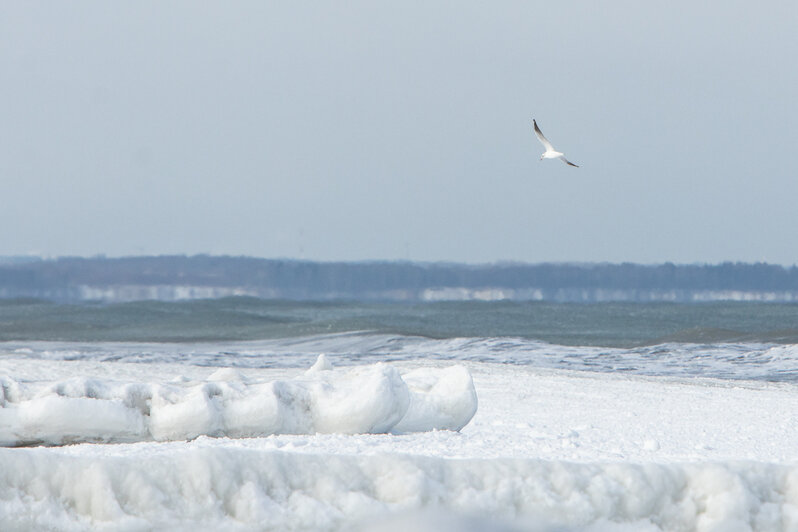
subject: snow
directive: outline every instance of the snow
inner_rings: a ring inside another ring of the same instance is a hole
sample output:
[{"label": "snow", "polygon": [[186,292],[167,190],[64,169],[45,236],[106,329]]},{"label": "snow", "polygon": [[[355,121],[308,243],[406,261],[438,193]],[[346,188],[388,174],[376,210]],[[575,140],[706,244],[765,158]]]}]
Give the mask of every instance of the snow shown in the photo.
[{"label": "snow", "polygon": [[459,430],[470,421],[477,409],[477,397],[469,372],[462,366],[439,369],[422,369],[408,373],[406,382],[395,367],[383,363],[335,371],[326,356],[322,355],[305,374],[292,379],[267,381],[247,377],[236,369],[217,369],[202,382],[183,377],[165,383],[116,381],[105,379],[78,377],[54,381],[20,382],[9,376],[0,378],[0,445],[16,446],[42,443],[52,445],[85,442],[118,442],[188,440],[203,435],[239,438],[280,434],[421,432],[438,429]]},{"label": "snow", "polygon": [[422,359],[338,368],[335,356],[320,357],[310,370],[209,368],[175,364],[45,360],[8,356],[0,358],[3,439],[9,446],[41,440],[53,444],[82,440],[73,446],[0,448],[0,530],[219,530],[490,531],[501,530],[617,532],[679,530],[715,531],[798,530],[798,386],[788,382],[742,381],[579,372],[479,362],[450,363]]},{"label": "snow", "polygon": [[798,467],[756,463],[645,464],[625,463],[576,463],[530,459],[451,459],[398,453],[359,455],[260,451],[237,446],[234,441],[223,444],[201,440],[181,445],[133,444],[133,449],[74,450],[50,449],[6,449],[0,452],[0,526],[4,531],[31,528],[132,530],[188,528],[187,523],[197,523],[201,529],[332,530],[351,523],[367,525],[389,513],[402,515],[432,509],[460,516],[477,516],[530,529],[597,526],[616,531],[614,523],[637,523],[637,530],[752,530],[795,529],[798,525]]}]

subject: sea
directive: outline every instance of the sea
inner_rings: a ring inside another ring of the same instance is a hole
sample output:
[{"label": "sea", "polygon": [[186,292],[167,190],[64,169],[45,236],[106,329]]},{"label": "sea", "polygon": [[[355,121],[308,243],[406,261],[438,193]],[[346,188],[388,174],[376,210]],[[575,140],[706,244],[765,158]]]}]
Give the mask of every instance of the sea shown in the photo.
[{"label": "sea", "polygon": [[495,302],[470,301],[422,303],[302,302],[235,297],[177,302],[146,301],[111,304],[94,303],[61,304],[38,300],[0,300],[0,356],[61,360],[112,361],[243,368],[307,368],[322,353],[332,358],[337,365],[359,365],[380,362],[431,360],[489,362],[545,368],[655,376],[704,377],[733,380],[798,381],[798,304],[750,302],[666,303],[601,303]]}]

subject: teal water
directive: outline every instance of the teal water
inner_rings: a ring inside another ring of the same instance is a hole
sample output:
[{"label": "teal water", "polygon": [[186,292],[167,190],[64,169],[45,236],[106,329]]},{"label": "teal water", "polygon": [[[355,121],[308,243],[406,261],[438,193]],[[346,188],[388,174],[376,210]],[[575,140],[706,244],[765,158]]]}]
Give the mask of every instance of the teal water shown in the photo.
[{"label": "teal water", "polygon": [[370,333],[443,339],[452,338],[521,338],[568,346],[632,347],[670,343],[720,343],[753,342],[779,344],[798,344],[798,304],[779,304],[730,302],[693,304],[631,303],[572,304],[532,302],[456,302],[413,304],[371,304],[348,302],[327,302],[323,303],[272,301],[248,298],[221,299],[166,303],[153,301],[104,305],[96,304],[66,305],[34,300],[0,300],[0,341],[53,341],[214,342],[301,337],[324,334],[365,331]]}]

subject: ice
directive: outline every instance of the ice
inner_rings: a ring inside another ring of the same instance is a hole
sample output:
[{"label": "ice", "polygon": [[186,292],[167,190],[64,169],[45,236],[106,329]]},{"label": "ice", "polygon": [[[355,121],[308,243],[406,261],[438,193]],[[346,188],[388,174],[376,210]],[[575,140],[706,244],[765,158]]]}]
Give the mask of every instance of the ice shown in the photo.
[{"label": "ice", "polygon": [[464,367],[420,369],[407,374],[407,383],[396,368],[382,363],[336,371],[322,354],[308,372],[292,379],[267,381],[248,378],[236,369],[218,369],[201,382],[183,377],[166,382],[123,382],[105,379],[75,377],[53,382],[20,382],[7,375],[0,382],[0,444],[7,446],[39,444],[56,445],[81,442],[118,442],[188,440],[201,436],[257,437],[273,434],[358,433],[416,432],[440,429],[461,430],[476,413],[477,398],[470,375]]},{"label": "ice", "polygon": [[403,432],[420,432],[426,430],[431,425],[438,429],[461,430],[476,413],[478,402],[471,375],[464,366],[453,366],[433,373],[426,369],[414,370],[402,376],[410,391],[410,404],[407,412],[393,429]]},{"label": "ice", "polygon": [[498,530],[501,523],[519,530],[694,530],[706,532],[724,530],[794,530],[798,523],[798,466],[750,463],[720,464],[654,464],[608,463],[584,464],[527,459],[460,460],[412,455],[351,455],[260,451],[201,440],[178,448],[138,444],[131,449],[112,449],[101,454],[40,449],[2,449],[0,457],[0,530],[46,529],[93,530],[187,529],[186,522],[201,530],[336,530],[356,526],[368,531],[391,530],[389,517],[438,512],[438,520],[474,524],[473,530]]},{"label": "ice", "polygon": [[[298,369],[211,368],[175,363],[150,364],[0,357],[0,428],[9,444],[86,442],[52,447],[0,448],[0,530],[241,530],[386,532],[402,530],[456,532],[655,532],[692,529],[698,532],[798,530],[798,391],[794,383],[591,373],[471,361],[460,367],[419,357],[401,362],[341,367],[335,354],[328,354],[306,371]],[[313,413],[321,412],[336,431],[322,432]],[[403,419],[383,430],[404,406]],[[264,436],[264,427],[281,429]]]}]

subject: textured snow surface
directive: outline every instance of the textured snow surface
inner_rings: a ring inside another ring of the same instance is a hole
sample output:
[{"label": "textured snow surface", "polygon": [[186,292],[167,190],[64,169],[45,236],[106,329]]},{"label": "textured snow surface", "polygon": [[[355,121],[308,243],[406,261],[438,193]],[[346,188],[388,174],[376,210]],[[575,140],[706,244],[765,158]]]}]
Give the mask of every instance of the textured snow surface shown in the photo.
[{"label": "textured snow surface", "polygon": [[15,446],[41,443],[53,445],[80,442],[117,442],[187,440],[203,435],[239,438],[281,434],[417,432],[439,429],[459,430],[470,421],[477,409],[477,397],[469,371],[461,366],[438,369],[418,369],[407,374],[406,381],[394,367],[383,363],[336,371],[322,354],[314,366],[303,375],[292,379],[267,381],[247,377],[234,369],[218,369],[201,382],[183,377],[167,383],[118,381],[109,379],[78,377],[53,381],[21,382],[10,376],[0,376],[0,445]]},{"label": "textured snow surface", "polygon": [[452,515],[473,516],[526,529],[562,530],[556,527],[602,526],[611,531],[619,523],[635,523],[638,530],[794,530],[798,525],[798,467],[761,463],[699,464],[568,463],[529,459],[452,459],[404,454],[348,455],[261,451],[230,446],[205,447],[202,443],[178,448],[102,449],[94,457],[87,453],[71,454],[45,449],[0,449],[0,527],[5,531],[32,528],[133,530],[186,528],[194,522],[201,529],[334,530],[348,525],[380,530],[375,521],[387,514],[405,514],[432,509]]},{"label": "textured snow surface", "polygon": [[[147,418],[134,399],[164,394],[166,407],[189,405],[161,417],[163,434],[181,434],[181,440],[102,443],[0,449],[0,530],[113,530],[434,531],[578,531],[601,532],[662,531],[798,531],[798,388],[794,384],[581,373],[473,362],[459,368],[421,360],[335,369],[322,357],[310,370],[220,369],[172,364],[37,360],[0,358],[5,412],[41,398],[52,402],[36,410],[59,444],[71,438],[109,440],[109,434],[130,434],[136,415]],[[291,415],[294,428],[313,421],[313,431],[242,438],[226,432],[200,431],[195,427],[236,428],[242,436],[259,419],[251,398],[278,382],[302,390],[338,430],[323,433],[313,416]],[[121,408],[104,414],[83,406],[66,407],[72,399],[88,404],[116,404]],[[44,440],[28,420],[25,435],[9,442]],[[458,426],[473,415],[460,431],[429,429]],[[394,422],[403,404],[406,412]]]}]

